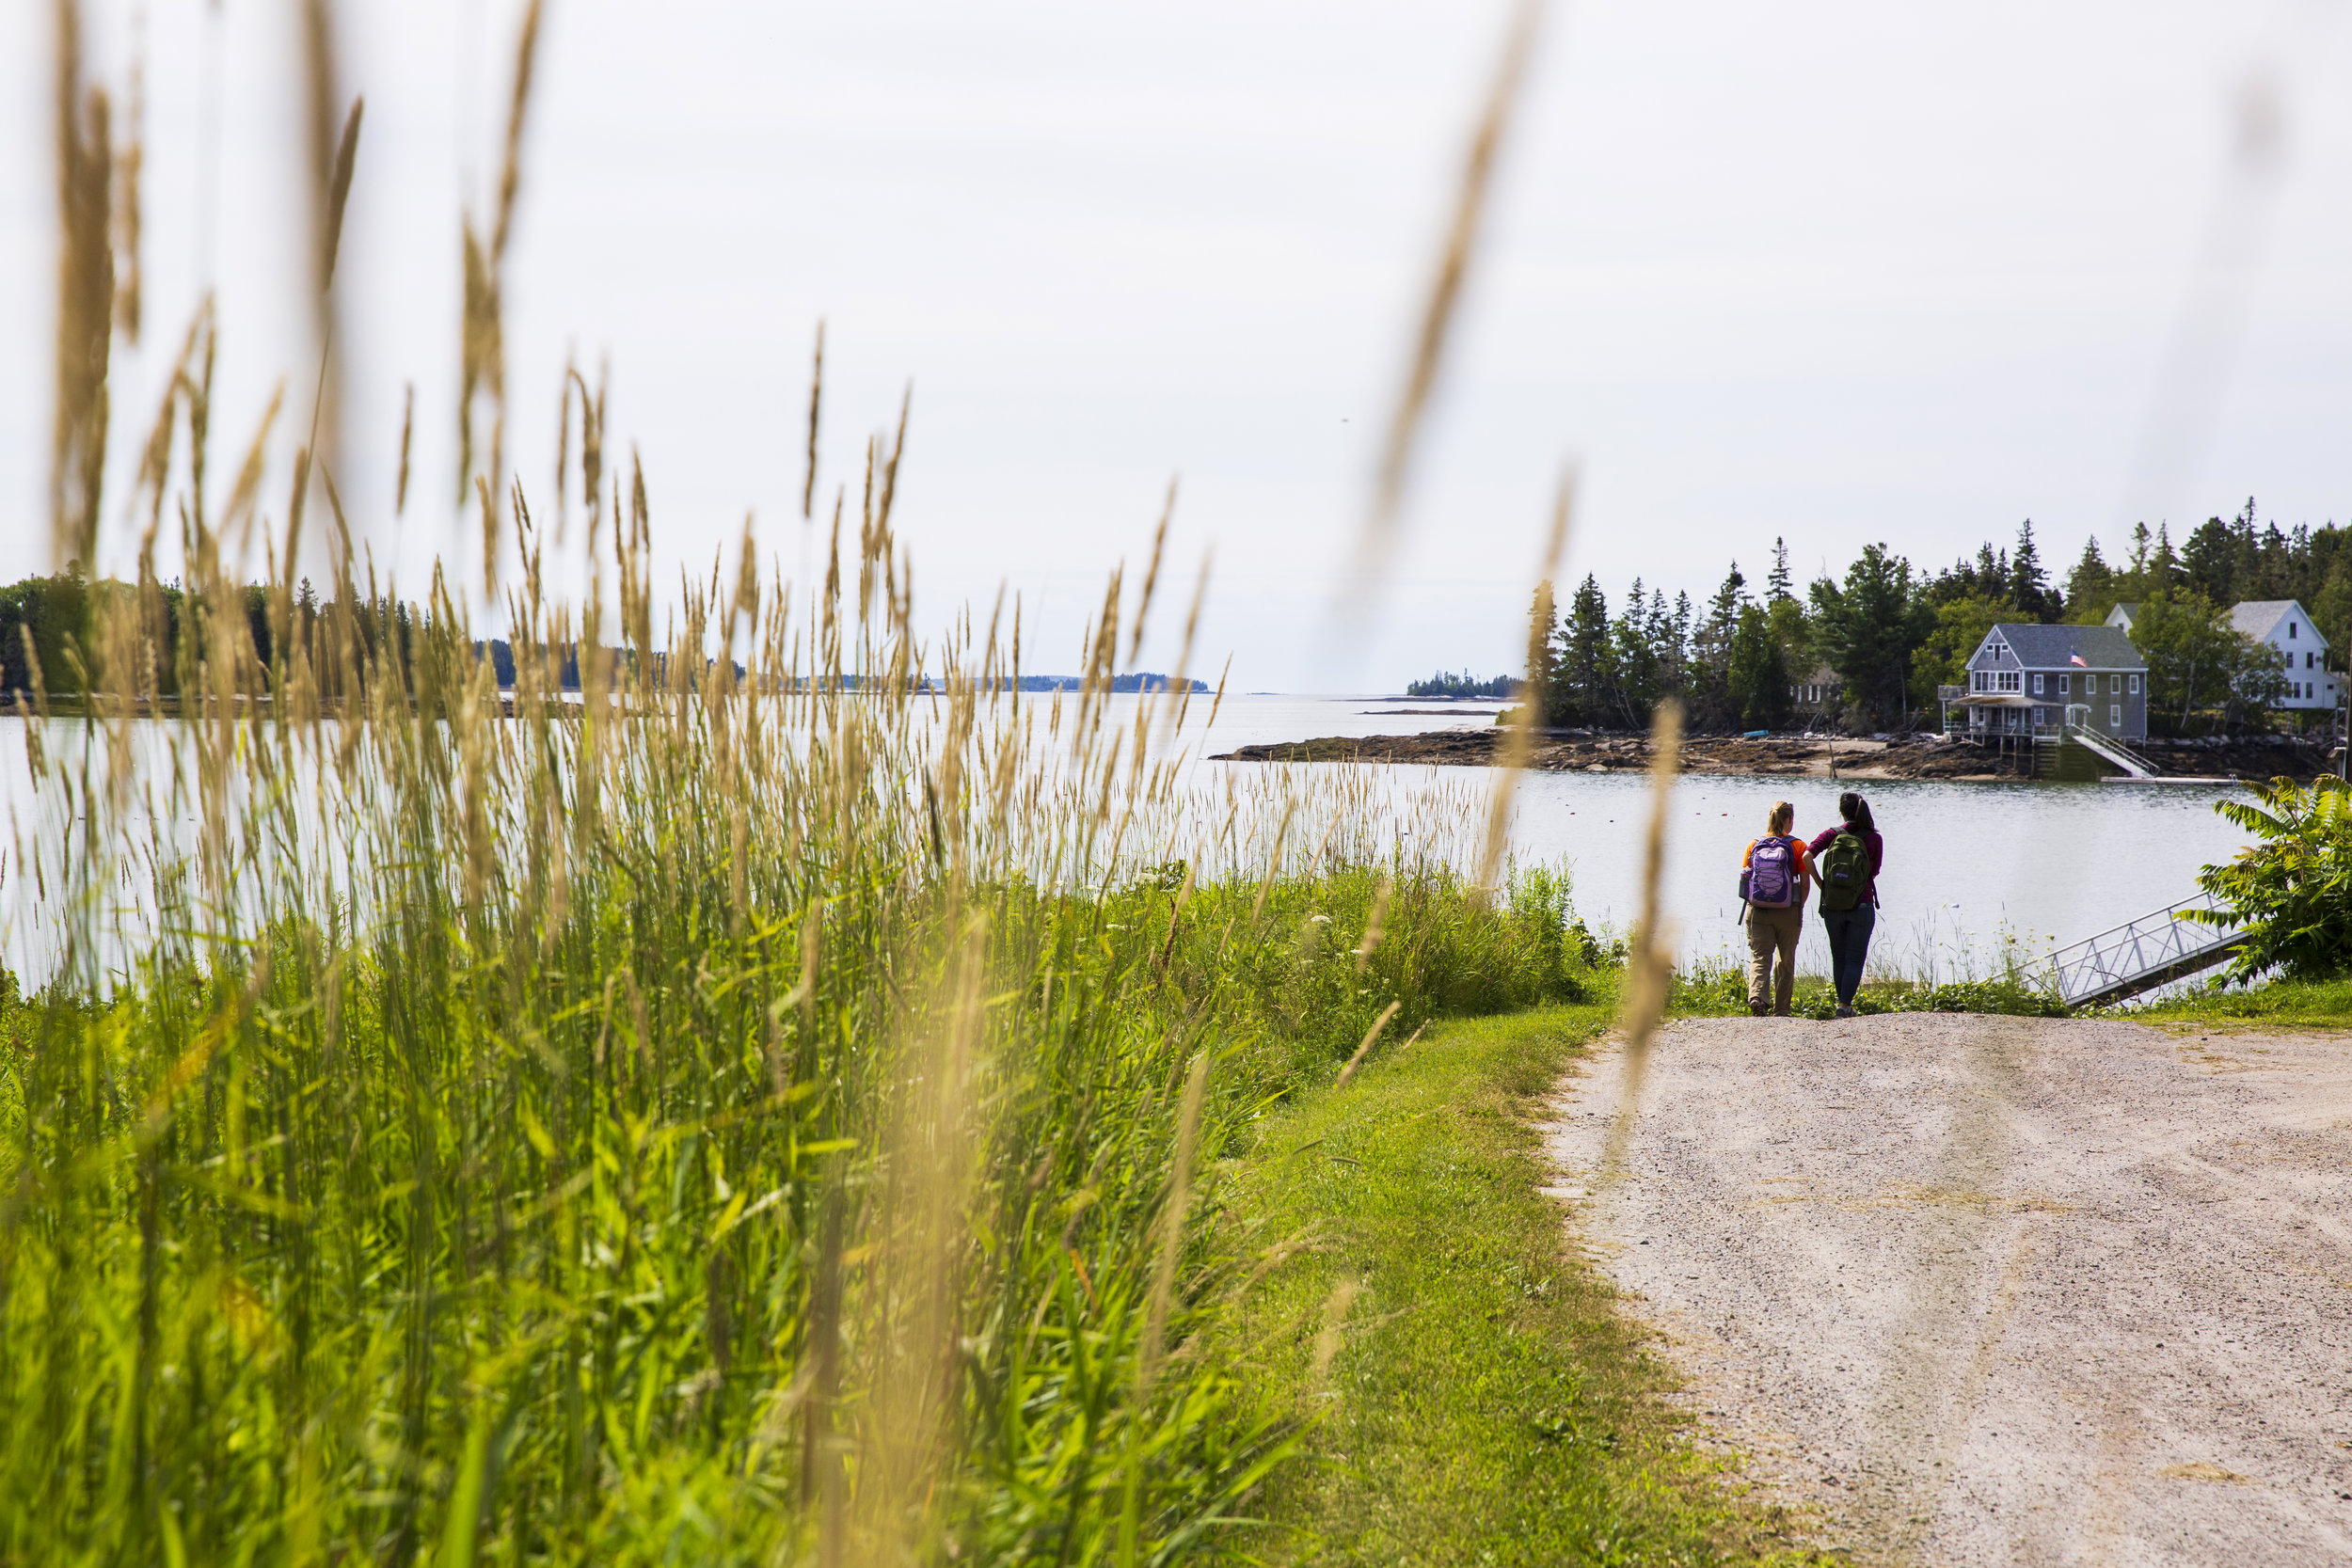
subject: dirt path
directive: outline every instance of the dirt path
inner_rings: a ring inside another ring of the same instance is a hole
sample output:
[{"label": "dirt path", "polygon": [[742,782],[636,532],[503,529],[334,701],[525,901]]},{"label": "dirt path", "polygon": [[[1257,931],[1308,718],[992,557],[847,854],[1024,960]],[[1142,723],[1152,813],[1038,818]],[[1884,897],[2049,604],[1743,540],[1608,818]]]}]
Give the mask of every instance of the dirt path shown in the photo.
[{"label": "dirt path", "polygon": [[1670,1026],[1651,1048],[1630,1123],[1621,1122],[1627,1064],[1612,1046],[1565,1085],[1551,1136],[1583,1239],[1670,1341],[1708,1427],[1756,1456],[1758,1477],[1821,1510],[1823,1544],[1851,1548],[1857,1561],[1933,1564],[2312,1564],[2352,1561],[2352,1038],[2177,1035],[2121,1022],[1899,1014],[1825,1024],[1798,1020],[1698,1020]]}]

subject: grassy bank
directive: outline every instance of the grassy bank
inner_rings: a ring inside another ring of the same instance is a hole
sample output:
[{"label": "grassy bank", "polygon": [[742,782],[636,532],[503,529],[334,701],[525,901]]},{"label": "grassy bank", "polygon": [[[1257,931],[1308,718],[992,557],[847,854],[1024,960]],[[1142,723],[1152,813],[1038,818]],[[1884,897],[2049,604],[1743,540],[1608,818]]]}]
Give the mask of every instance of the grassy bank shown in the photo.
[{"label": "grassy bank", "polygon": [[[38,990],[0,1004],[0,1561],[773,1562],[1207,1560],[1240,1548],[1230,1519],[1295,1436],[1243,1364],[1208,1353],[1235,1262],[1191,1178],[1247,1144],[1269,1104],[1331,1075],[1369,1032],[1572,999],[1591,982],[1563,882],[1534,871],[1486,890],[1397,847],[1445,841],[1468,797],[1401,799],[1356,775],[1263,776],[1212,794],[1172,764],[1211,707],[1168,695],[1110,718],[1105,694],[1150,594],[1107,593],[1082,691],[1024,703],[1013,628],[918,644],[887,514],[894,460],[879,466],[852,554],[810,599],[760,578],[749,539],[737,575],[691,593],[657,639],[644,492],[588,521],[614,543],[578,626],[531,580],[507,595],[516,687],[504,696],[449,596],[389,616],[343,557],[315,614],[282,582],[267,586],[268,659],[242,614],[249,599],[191,513],[183,636],[160,640],[152,578],[103,596],[72,655],[93,697],[25,728],[39,809],[10,881],[48,964]],[[145,720],[167,655],[186,717]],[[628,657],[582,659],[584,689],[562,689],[566,662],[618,632]]]},{"label": "grassy bank", "polygon": [[1297,1457],[1265,1482],[1268,1533],[1256,1546],[1269,1560],[1362,1563],[1682,1563],[1806,1560],[1786,1544],[1785,1519],[1736,1497],[1719,1461],[1693,1451],[1659,1395],[1673,1380],[1620,1310],[1611,1287],[1571,1246],[1528,1115],[1610,1014],[1591,1004],[1438,1027],[1336,1088],[1315,1088],[1266,1120],[1222,1188],[1228,1228],[1264,1272],[1215,1341],[1249,1368],[1270,1405],[1304,1419]]},{"label": "grassy bank", "polygon": [[[2063,1006],[2012,974],[1930,983],[1873,975],[1856,992],[1853,1005],[1859,1014],[1931,1011],[2058,1017],[2066,1014]],[[1687,1016],[1745,1016],[1748,1012],[1748,972],[1744,962],[1701,963],[1677,972],[1670,995],[1671,1011]],[[1800,974],[1792,990],[1791,1013],[1821,1022],[1834,1019],[1836,998],[1834,984],[1826,975]]]},{"label": "grassy bank", "polygon": [[2250,988],[2214,984],[2201,986],[2144,1005],[2117,1009],[2117,1015],[2149,1022],[2248,1027],[2280,1027],[2352,1029],[2352,978],[2328,981],[2279,980]]}]

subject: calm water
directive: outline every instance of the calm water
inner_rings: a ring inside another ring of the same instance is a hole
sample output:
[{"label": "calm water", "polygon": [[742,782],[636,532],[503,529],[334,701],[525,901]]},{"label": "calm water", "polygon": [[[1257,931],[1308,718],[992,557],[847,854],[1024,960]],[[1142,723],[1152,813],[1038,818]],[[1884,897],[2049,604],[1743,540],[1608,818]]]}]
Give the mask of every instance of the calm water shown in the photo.
[{"label": "calm water", "polygon": [[[1930,958],[1986,969],[2004,930],[2038,947],[2074,941],[2195,894],[2199,868],[2229,858],[2249,839],[2212,809],[2229,786],[1867,782],[1860,784],[1887,845],[1873,958],[1910,974]],[[1741,851],[1763,829],[1770,804],[1784,798],[1795,804],[1797,830],[1806,837],[1834,823],[1839,784],[1820,780],[1689,777],[1676,784],[1666,895],[1687,958],[1746,950],[1738,924],[1737,876]],[[1521,779],[1513,844],[1521,859],[1568,863],[1580,910],[1595,925],[1629,926],[1638,898],[1641,832],[1648,813],[1649,784],[1643,776],[1541,772]],[[1229,698],[1205,750],[1329,735],[1408,734],[1449,727],[1447,718],[1399,717],[1365,711],[1440,705],[1408,700]],[[1800,964],[1825,973],[1829,957],[1819,921],[1809,919]],[[1413,777],[1460,779],[1467,769],[1395,768],[1401,784]],[[1459,722],[1490,725],[1494,705],[1481,705]]]},{"label": "calm water", "polygon": [[[1987,970],[2004,932],[2038,947],[2074,941],[2194,894],[2199,867],[2229,857],[2248,840],[2211,809],[2228,787],[1888,783],[1864,784],[1887,846],[1874,960],[1900,972]],[[1676,785],[1666,895],[1686,958],[1744,951],[1735,895],[1739,859],[1775,800],[1791,800],[1804,836],[1834,823],[1837,786],[1827,780],[1687,778]],[[1626,927],[1634,911],[1649,785],[1644,776],[1551,773],[1521,779],[1512,845],[1520,860],[1567,864],[1581,912],[1596,926]],[[1490,726],[1496,704],[1445,705],[1394,698],[1229,697],[1204,735],[1209,699],[1194,698],[1184,744],[1196,781],[1213,785],[1230,769],[1263,779],[1269,767],[1200,760],[1244,744]],[[21,721],[0,721],[0,797],[22,835],[38,832]],[[0,948],[19,968],[37,963],[13,849],[0,891]],[[1429,783],[1483,792],[1496,776],[1484,769],[1396,767],[1381,771],[1388,794],[1400,798]],[[1808,970],[1826,970],[1828,957],[1818,921],[1809,921],[1801,960]],[[1110,722],[1132,719],[1136,698],[1114,698]],[[1310,775],[1330,765],[1290,765]]]}]

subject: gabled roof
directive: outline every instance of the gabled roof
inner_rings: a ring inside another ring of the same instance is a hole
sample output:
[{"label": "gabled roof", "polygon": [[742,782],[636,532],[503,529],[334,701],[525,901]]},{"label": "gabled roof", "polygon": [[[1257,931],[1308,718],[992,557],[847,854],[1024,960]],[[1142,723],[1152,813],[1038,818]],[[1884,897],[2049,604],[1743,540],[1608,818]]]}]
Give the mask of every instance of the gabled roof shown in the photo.
[{"label": "gabled roof", "polygon": [[2139,613],[2139,602],[2119,602],[2112,607],[2104,624],[2128,629]]},{"label": "gabled roof", "polygon": [[2265,641],[2291,611],[2317,645],[2326,646],[2326,640],[2312,622],[2311,616],[2296,599],[2260,601],[2244,601],[2232,606],[2229,621],[2234,630],[2257,641]]},{"label": "gabled roof", "polygon": [[2001,623],[1992,628],[2013,651],[2024,668],[2061,671],[2073,667],[2073,657],[2079,655],[2085,666],[2104,670],[2145,670],[2145,661],[2123,630],[2112,626],[2090,626],[2025,623]]}]

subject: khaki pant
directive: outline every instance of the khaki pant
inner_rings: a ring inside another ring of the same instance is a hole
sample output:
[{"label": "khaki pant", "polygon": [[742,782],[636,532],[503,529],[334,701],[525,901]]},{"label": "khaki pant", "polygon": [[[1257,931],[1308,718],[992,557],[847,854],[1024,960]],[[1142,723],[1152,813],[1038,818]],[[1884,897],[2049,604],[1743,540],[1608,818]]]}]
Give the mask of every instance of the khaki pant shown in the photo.
[{"label": "khaki pant", "polygon": [[[1748,999],[1752,1012],[1761,1012],[1769,1005],[1780,1016],[1789,1015],[1794,978],[1797,950],[1803,928],[1803,907],[1767,908],[1748,905],[1744,921],[1751,957]],[[1777,975],[1772,972],[1775,952],[1778,956]]]}]

